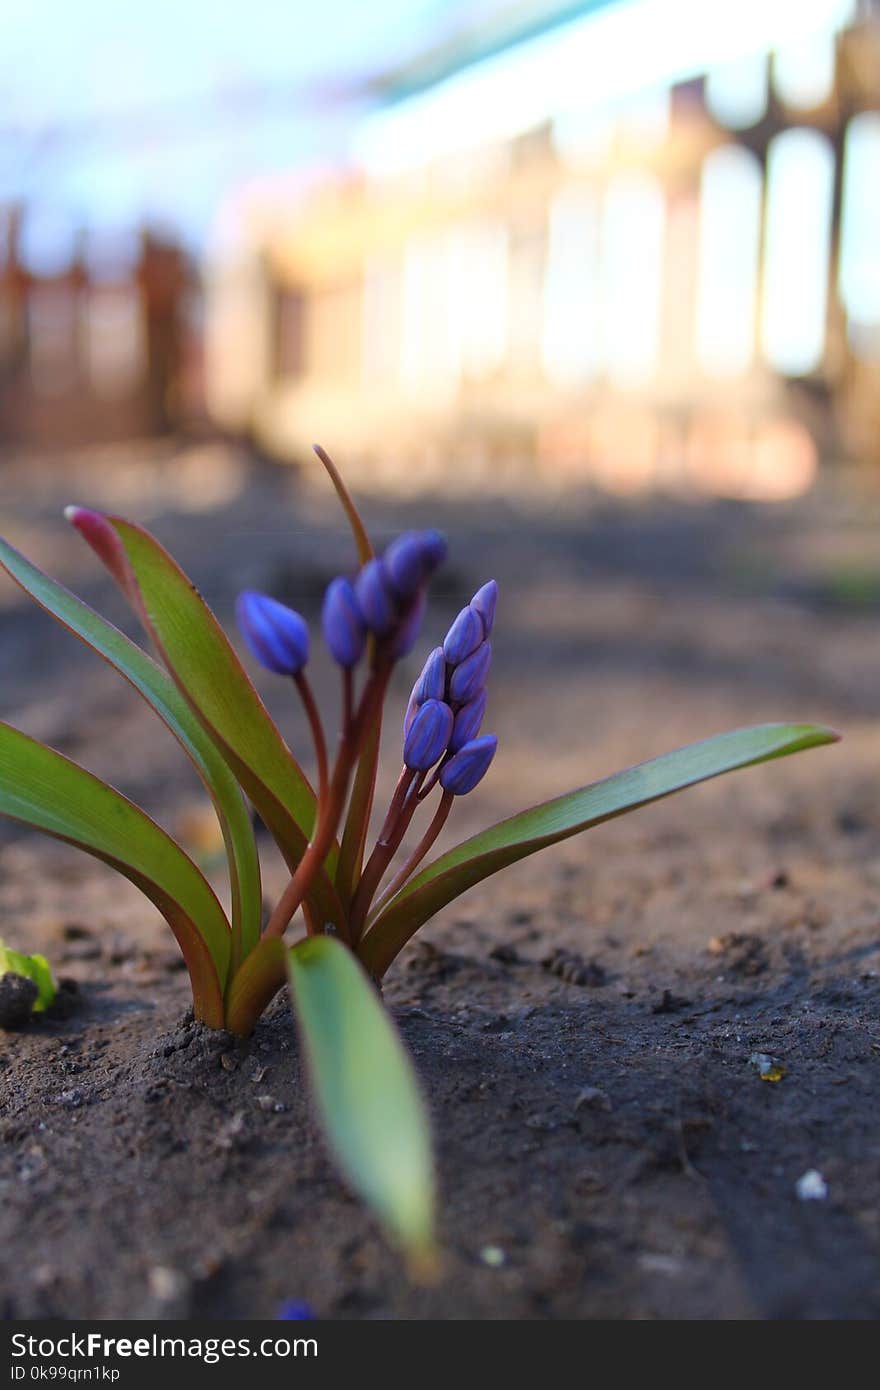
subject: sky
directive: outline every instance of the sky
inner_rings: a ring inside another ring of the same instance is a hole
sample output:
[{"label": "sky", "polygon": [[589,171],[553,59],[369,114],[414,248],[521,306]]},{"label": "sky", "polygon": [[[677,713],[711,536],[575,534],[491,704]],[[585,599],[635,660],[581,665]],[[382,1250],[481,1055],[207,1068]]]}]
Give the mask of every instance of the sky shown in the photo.
[{"label": "sky", "polygon": [[[633,0],[588,6],[576,22],[462,72],[401,106],[376,110],[369,83],[466,26],[470,29],[501,11],[535,15],[541,0],[208,0],[1,0],[4,23],[0,57],[0,201],[21,200],[26,206],[24,256],[33,269],[50,273],[68,260],[77,225],[113,233],[145,223],[177,234],[198,251],[209,245],[219,210],[234,192],[265,177],[319,170],[349,157],[371,173],[417,164],[427,156],[455,155],[462,145],[503,139],[571,109],[605,106],[733,62],[738,85],[737,60],[798,40],[816,25],[825,36],[853,11],[855,0],[745,0],[723,7],[706,0]],[[545,10],[563,9],[562,0],[546,0]]]},{"label": "sky", "polygon": [[60,217],[112,225],[147,215],[155,224],[174,226],[196,244],[204,237],[221,197],[243,179],[340,156],[364,100],[342,98],[343,90],[356,93],[365,79],[408,58],[468,17],[498,8],[502,0],[289,0],[153,0],[122,4],[115,0],[4,0],[0,76],[0,202],[19,196],[44,208],[44,220]]}]

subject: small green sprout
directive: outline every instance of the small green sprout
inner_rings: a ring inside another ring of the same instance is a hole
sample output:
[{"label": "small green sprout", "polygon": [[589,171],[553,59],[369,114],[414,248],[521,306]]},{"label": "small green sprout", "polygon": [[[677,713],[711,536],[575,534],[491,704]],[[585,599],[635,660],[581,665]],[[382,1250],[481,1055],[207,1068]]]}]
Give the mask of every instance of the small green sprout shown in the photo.
[{"label": "small green sprout", "polygon": [[37,954],[28,955],[8,947],[0,939],[0,997],[5,983],[11,977],[28,981],[33,988],[21,994],[24,1001],[30,1000],[26,1009],[22,1008],[20,1019],[10,1015],[11,1021],[22,1022],[27,1014],[44,1012],[52,1005],[56,997],[57,990],[48,961],[43,955]]},{"label": "small green sprout", "polygon": [[[196,768],[213,802],[224,838],[229,880],[228,913],[197,865],[165,831],[133,803],[72,761],[5,724],[0,724],[0,813],[76,845],[123,873],[155,903],[177,938],[190,975],[195,1016],[208,1026],[247,1036],[274,995],[287,983],[320,1119],[338,1166],[417,1266],[430,1261],[434,1245],[434,1173],[427,1113],[408,1055],[375,987],[418,928],[465,891],[510,864],[581,831],[717,775],[836,740],[832,730],[805,724],[770,724],[728,732],[660,757],[516,814],[422,865],[460,796],[471,794],[487,772],[498,749],[495,735],[482,733],[498,586],[489,579],[452,623],[444,643],[428,655],[406,711],[400,776],[374,847],[366,853],[380,745],[383,706],[395,666],[417,641],[430,578],[445,556],[446,542],[436,531],[407,532],[377,557],[360,516],[333,463],[318,449],[348,517],[358,552],[358,571],[332,580],[321,613],[324,640],[340,671],[339,736],[331,759],[325,724],[306,676],[312,642],[304,619],[267,595],[249,592],[239,597],[238,622],[250,654],[279,676],[290,679],[305,707],[314,744],[318,788],[313,788],[267,712],[224,631],[189,579],[148,531],[121,518],[73,507],[66,514],[116,579],[157,651],[159,662],[2,540],[0,562],[24,591],[122,673],[170,729]],[[260,867],[247,801],[265,822],[289,867],[290,880],[264,922]],[[416,848],[399,868],[391,868],[407,829],[434,798],[434,811]]]}]

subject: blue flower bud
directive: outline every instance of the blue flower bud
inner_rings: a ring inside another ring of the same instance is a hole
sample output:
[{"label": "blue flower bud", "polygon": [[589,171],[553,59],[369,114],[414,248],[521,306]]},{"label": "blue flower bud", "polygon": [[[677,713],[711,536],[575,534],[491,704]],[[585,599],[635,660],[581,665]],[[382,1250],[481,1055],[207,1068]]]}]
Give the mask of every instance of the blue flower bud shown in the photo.
[{"label": "blue flower bud", "polygon": [[486,735],[466,743],[441,769],[439,779],[441,787],[454,795],[461,796],[470,793],[483,778],[494,757],[497,747],[497,737],[493,735]]},{"label": "blue flower bud", "polygon": [[466,704],[477,695],[485,683],[491,661],[491,645],[489,641],[485,641],[452,671],[449,686],[449,698],[455,706]]},{"label": "blue flower bud", "polygon": [[484,687],[473,699],[462,707],[455,716],[453,732],[449,742],[449,751],[455,753],[478,735],[485,712],[487,701],[487,692]]},{"label": "blue flower bud", "polygon": [[390,587],[401,600],[409,600],[415,596],[419,588],[442,561],[446,552],[446,542],[439,532],[429,530],[421,532],[406,532],[391,543],[385,552],[381,562]]},{"label": "blue flower bud", "polygon": [[423,579],[423,558],[418,533],[408,531],[392,542],[383,554],[382,563],[386,578],[394,591],[401,599],[408,599],[414,596]]},{"label": "blue flower bud", "polygon": [[419,704],[429,699],[443,699],[445,694],[446,674],[446,662],[443,646],[433,649],[426,660],[421,673],[414,687],[413,692]]},{"label": "blue flower bud", "polygon": [[421,532],[421,545],[426,578],[445,561],[447,553],[447,543],[445,538],[439,531],[432,529]]},{"label": "blue flower bud", "polygon": [[437,647],[430,653],[421,672],[412,689],[404,721],[404,736],[408,732],[416,712],[423,703],[430,699],[443,699],[445,695],[446,673],[446,665],[443,647]]},{"label": "blue flower bud", "polygon": [[444,641],[443,648],[446,659],[451,665],[456,666],[472,653],[481,644],[485,637],[483,619],[474,607],[468,605],[460,611],[450,628]]},{"label": "blue flower bud", "polygon": [[403,618],[391,644],[391,656],[396,660],[407,656],[417,640],[426,607],[426,597],[423,588],[417,594],[411,606]]},{"label": "blue flower bud", "polygon": [[331,582],[326,592],[322,610],[322,626],[326,643],[333,657],[342,667],[349,668],[355,665],[363,653],[366,637],[366,627],[351,583],[343,577],[338,577]]},{"label": "blue flower bud", "polygon": [[296,676],[308,662],[310,641],[308,628],[303,618],[294,610],[266,595],[253,591],[243,591],[236,600],[236,615],[239,628],[250,652],[266,668],[278,674]]},{"label": "blue flower bud", "polygon": [[479,589],[472,599],[470,605],[480,616],[482,620],[484,636],[488,638],[491,633],[494,621],[497,599],[498,588],[495,580],[490,580]]},{"label": "blue flower bud", "polygon": [[453,715],[450,707],[440,700],[430,699],[420,706],[413,720],[404,744],[404,762],[411,770],[426,771],[435,765],[446,751],[453,727]]},{"label": "blue flower bud", "polygon": [[356,578],[354,588],[359,607],[371,632],[380,637],[386,635],[394,625],[397,616],[396,607],[387,586],[381,560],[371,559],[361,570]]},{"label": "blue flower bud", "polygon": [[282,1304],[278,1314],[278,1320],[314,1320],[315,1315],[311,1307],[307,1302],[300,1300],[289,1300]]}]

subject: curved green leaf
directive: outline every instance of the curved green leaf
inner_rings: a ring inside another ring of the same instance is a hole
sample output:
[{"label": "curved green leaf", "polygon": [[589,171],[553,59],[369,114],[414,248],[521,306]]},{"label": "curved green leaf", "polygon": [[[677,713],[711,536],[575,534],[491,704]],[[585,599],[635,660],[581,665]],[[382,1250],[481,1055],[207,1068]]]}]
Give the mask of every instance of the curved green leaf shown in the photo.
[{"label": "curved green leaf", "polygon": [[600,823],[723,773],[835,741],[839,735],[821,726],[772,724],[728,732],[661,756],[523,812],[476,835],[438,858],[406,885],[376,919],[357,951],[369,971],[380,977],[416,930],[450,901],[495,872],[527,856]]},{"label": "curved green leaf", "polygon": [[133,803],[70,760],[6,724],[0,722],[0,814],[43,831],[87,851],[117,869],[139,887],[165,917],[180,944],[192,981],[196,1015],[211,1026],[223,1027],[223,992],[230,962],[230,928],[222,909],[206,879],[170,836]]},{"label": "curved green leaf", "polygon": [[[220,749],[247,794],[273,834],[293,871],[306,848],[315,819],[316,801],[313,790],[268,713],[218,621],[186,575],[167,552],[146,530],[123,519],[71,508],[71,520],[97,552],[135,606],[179,690]],[[338,852],[335,847],[328,856],[327,869],[317,876],[308,897],[316,921],[342,926],[342,910],[332,882]]]},{"label": "curved green leaf", "polygon": [[374,1210],[394,1236],[414,1257],[427,1256],[433,1243],[434,1177],[428,1117],[408,1054],[377,993],[351,952],[341,943],[327,936],[314,936],[299,943],[288,951],[288,971],[295,1016],[322,1123],[331,1149],[345,1177]]},{"label": "curved green leaf", "polygon": [[261,893],[260,867],[249,813],[230,768],[168,675],[143,650],[71,592],[43,572],[0,537],[0,563],[25,592],[123,675],[162,719],[188,755],[207,788],[217,812],[227,850],[231,882],[233,966],[253,949],[260,937]]}]

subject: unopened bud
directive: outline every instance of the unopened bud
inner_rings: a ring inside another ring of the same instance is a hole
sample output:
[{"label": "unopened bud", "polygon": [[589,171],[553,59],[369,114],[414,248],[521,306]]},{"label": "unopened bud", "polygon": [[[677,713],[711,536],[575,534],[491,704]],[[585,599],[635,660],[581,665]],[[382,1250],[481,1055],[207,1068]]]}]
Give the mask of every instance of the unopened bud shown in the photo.
[{"label": "unopened bud", "polygon": [[243,591],[236,601],[236,614],[238,625],[248,649],[263,666],[277,674],[296,676],[308,662],[310,641],[308,627],[300,614],[267,595],[253,591]]},{"label": "unopened bud", "polygon": [[331,582],[325,594],[322,612],[322,626],[326,643],[334,659],[344,668],[350,668],[357,664],[363,652],[366,638],[366,626],[351,583],[345,577],[338,577]]},{"label": "unopened bud", "polygon": [[468,703],[484,687],[491,660],[491,645],[488,640],[481,643],[452,673],[449,685],[449,696],[452,703],[457,706]]},{"label": "unopened bud", "polygon": [[453,717],[451,709],[442,700],[430,699],[420,706],[413,720],[404,744],[404,764],[415,771],[426,771],[435,765],[446,751],[453,727]]},{"label": "unopened bud", "polygon": [[441,768],[439,778],[441,787],[446,791],[458,796],[466,795],[474,789],[485,775],[494,757],[497,747],[497,737],[493,735],[485,735],[466,744]]}]

